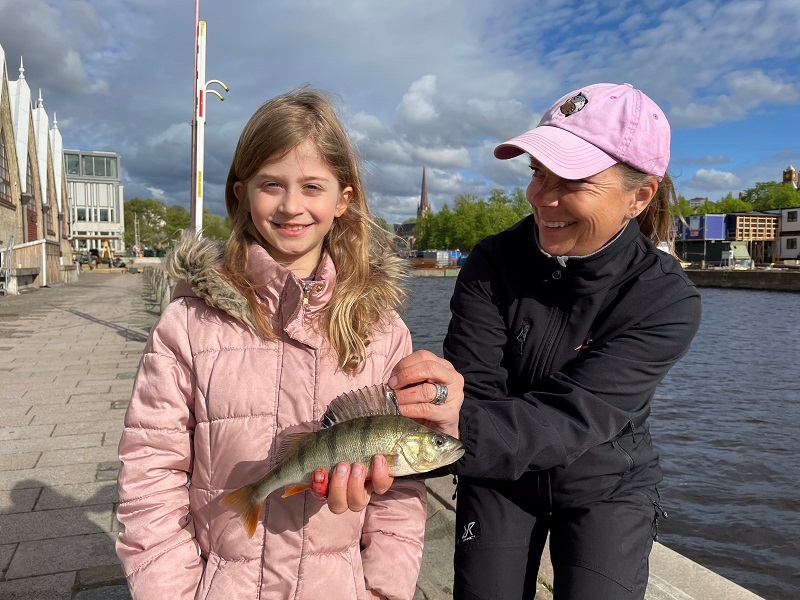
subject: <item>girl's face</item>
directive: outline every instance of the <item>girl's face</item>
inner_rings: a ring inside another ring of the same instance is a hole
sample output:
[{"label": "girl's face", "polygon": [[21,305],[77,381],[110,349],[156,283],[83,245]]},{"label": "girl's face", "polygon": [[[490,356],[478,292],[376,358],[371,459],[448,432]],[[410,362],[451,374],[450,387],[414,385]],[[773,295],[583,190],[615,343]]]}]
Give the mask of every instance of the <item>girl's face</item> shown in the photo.
[{"label": "girl's face", "polygon": [[341,189],[337,178],[311,141],[305,141],[280,159],[266,161],[247,183],[237,182],[234,186],[234,192],[239,201],[244,203],[256,228],[266,241],[266,249],[275,260],[290,269],[299,278],[308,277],[314,272],[320,260],[324,238],[333,224],[333,219],[343,214],[352,196],[352,187]]},{"label": "girl's face", "polygon": [[638,190],[626,191],[617,168],[612,167],[583,180],[570,180],[559,177],[531,158],[532,179],[526,190],[526,196],[532,207],[538,230],[540,247],[552,256],[581,256],[590,254],[601,248],[618,234],[634,212],[637,216],[647,206],[655,190],[649,187]]}]

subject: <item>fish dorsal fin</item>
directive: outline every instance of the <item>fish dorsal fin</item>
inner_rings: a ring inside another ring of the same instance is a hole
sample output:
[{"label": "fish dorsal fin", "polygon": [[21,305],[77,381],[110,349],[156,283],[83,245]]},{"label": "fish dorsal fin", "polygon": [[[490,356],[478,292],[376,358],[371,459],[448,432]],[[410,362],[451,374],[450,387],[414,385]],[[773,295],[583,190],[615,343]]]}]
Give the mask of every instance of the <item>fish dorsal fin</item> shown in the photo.
[{"label": "fish dorsal fin", "polygon": [[278,452],[277,459],[278,463],[282,462],[286,457],[291,454],[300,443],[303,440],[313,432],[297,432],[295,433],[286,434],[282,442]]},{"label": "fish dorsal fin", "polygon": [[320,422],[321,428],[328,428],[339,423],[361,417],[380,415],[401,415],[393,390],[384,384],[379,385],[368,386],[342,394],[334,399],[329,405]]}]

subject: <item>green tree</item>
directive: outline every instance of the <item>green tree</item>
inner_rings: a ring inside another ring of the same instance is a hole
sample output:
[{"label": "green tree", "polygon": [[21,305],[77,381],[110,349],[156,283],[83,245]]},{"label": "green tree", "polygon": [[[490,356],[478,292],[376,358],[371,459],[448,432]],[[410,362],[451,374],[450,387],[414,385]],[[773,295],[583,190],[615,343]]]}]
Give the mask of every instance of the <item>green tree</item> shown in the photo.
[{"label": "green tree", "polygon": [[208,238],[223,241],[228,240],[230,235],[230,221],[228,217],[222,217],[218,215],[210,213],[208,209],[204,207],[203,224],[203,235]]},{"label": "green tree", "polygon": [[530,203],[528,201],[524,191],[519,187],[515,187],[511,194],[511,206],[517,215],[519,221],[520,220],[530,215],[532,211]]},{"label": "green tree", "polygon": [[374,217],[373,221],[374,220],[376,224],[385,230],[391,232],[393,232],[393,228],[390,226],[386,220],[380,217]]},{"label": "green tree", "polygon": [[670,206],[670,212],[672,216],[688,216],[695,213],[693,209],[692,209],[688,200],[684,196],[679,194],[677,197],[678,205],[672,204]]},{"label": "green tree", "polygon": [[164,230],[166,223],[166,208],[160,200],[134,198],[124,202],[124,216],[125,234],[124,238],[126,247],[132,247],[135,242],[135,224],[138,220],[139,243],[144,247],[151,248],[161,248],[160,244],[165,240]]},{"label": "green tree", "polygon": [[729,193],[716,203],[717,212],[721,214],[740,212],[752,211],[752,204],[742,199],[733,197],[732,193]]},{"label": "green tree", "polygon": [[718,214],[719,212],[715,203],[711,201],[706,198],[702,205],[697,208],[695,212],[697,214]]},{"label": "green tree", "polygon": [[167,245],[171,245],[178,237],[181,231],[189,228],[191,219],[189,211],[182,206],[177,205],[165,207],[165,219],[164,234]]},{"label": "green tree", "polygon": [[775,182],[757,182],[754,187],[745,190],[744,195],[747,202],[749,202],[754,210],[766,210],[770,209],[800,207],[800,193],[792,185]]}]

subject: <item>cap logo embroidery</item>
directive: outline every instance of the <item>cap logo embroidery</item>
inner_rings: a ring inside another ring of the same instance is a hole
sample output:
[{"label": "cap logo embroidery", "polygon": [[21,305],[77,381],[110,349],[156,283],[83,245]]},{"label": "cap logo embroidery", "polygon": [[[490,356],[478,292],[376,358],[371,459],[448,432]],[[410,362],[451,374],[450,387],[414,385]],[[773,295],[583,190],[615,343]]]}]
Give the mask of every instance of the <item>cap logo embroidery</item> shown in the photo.
[{"label": "cap logo embroidery", "polygon": [[560,105],[560,112],[565,116],[569,116],[583,109],[588,102],[588,100],[582,92]]}]

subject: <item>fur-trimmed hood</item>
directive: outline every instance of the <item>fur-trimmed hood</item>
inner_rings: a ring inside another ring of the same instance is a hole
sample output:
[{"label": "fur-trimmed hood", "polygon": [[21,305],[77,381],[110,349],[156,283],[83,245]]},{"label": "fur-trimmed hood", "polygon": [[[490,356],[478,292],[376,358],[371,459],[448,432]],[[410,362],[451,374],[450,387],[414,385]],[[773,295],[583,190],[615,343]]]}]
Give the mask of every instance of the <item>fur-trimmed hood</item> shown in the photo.
[{"label": "fur-trimmed hood", "polygon": [[[198,237],[192,230],[186,230],[168,254],[166,260],[166,269],[170,276],[189,287],[193,294],[203,299],[207,305],[221,310],[255,330],[251,309],[245,297],[238,292],[220,273],[225,248],[223,244],[214,240]],[[181,289],[180,283],[173,297],[189,295],[187,289]]]}]

